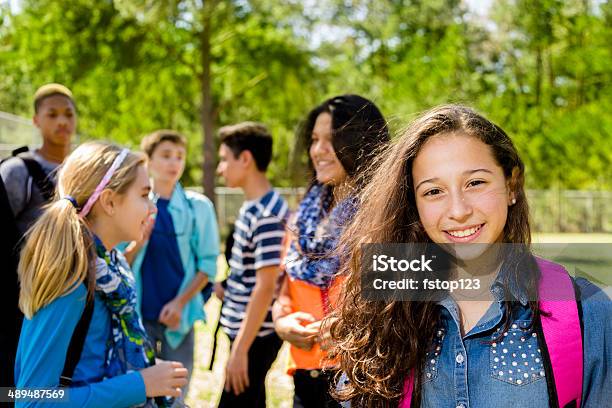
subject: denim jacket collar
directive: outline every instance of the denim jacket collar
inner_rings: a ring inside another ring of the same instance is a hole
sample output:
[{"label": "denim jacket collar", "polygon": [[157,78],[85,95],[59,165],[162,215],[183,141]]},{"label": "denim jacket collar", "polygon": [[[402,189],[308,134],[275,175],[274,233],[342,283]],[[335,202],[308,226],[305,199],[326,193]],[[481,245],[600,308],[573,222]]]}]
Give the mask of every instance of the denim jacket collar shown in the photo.
[{"label": "denim jacket collar", "polygon": [[520,302],[525,307],[528,303],[528,297],[523,287],[520,285],[513,279],[508,279],[508,288],[504,287],[505,276],[510,273],[508,270],[508,265],[505,261],[502,265],[498,274],[490,289],[493,296],[496,301],[501,302],[507,297],[505,290],[508,290],[510,297]]}]

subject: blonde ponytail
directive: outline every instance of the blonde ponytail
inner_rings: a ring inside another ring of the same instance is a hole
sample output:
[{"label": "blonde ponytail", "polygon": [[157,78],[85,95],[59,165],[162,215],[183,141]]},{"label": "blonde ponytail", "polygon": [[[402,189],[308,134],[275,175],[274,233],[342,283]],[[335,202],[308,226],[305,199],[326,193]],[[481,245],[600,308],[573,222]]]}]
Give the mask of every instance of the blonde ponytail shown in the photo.
[{"label": "blonde ponytail", "polygon": [[87,281],[92,245],[87,228],[77,214],[77,210],[68,200],[60,199],[49,206],[38,221],[28,233],[27,241],[22,251],[18,271],[21,284],[19,307],[27,318],[31,318],[38,310],[47,305],[57,298],[72,291],[82,282]]},{"label": "blonde ponytail", "polygon": [[[58,175],[58,192],[56,200],[47,206],[42,215],[27,233],[25,246],[22,250],[18,270],[21,287],[20,292],[19,307],[26,317],[30,318],[39,310],[58,298],[76,289],[82,282],[87,282],[89,296],[93,294],[94,274],[91,266],[95,258],[92,236],[87,224],[90,214],[83,218],[79,217],[78,210],[71,201],[61,197],[68,196],[82,206],[92,194],[102,178],[122,149],[112,144],[97,142],[89,142],[80,146],[67,158]],[[137,168],[145,162],[145,156],[130,152],[121,165],[115,172],[106,188],[123,194],[136,178]]]}]

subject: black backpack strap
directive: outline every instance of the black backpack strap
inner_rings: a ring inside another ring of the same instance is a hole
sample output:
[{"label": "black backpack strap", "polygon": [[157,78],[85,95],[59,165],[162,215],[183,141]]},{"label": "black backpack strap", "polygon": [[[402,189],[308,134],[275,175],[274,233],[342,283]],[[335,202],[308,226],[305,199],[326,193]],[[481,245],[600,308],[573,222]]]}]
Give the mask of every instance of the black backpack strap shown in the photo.
[{"label": "black backpack strap", "polygon": [[12,151],[11,155],[13,156],[17,156],[23,153],[28,153],[29,151],[29,150],[28,146],[22,146]]},{"label": "black backpack strap", "polygon": [[[213,336],[213,341],[212,348],[211,357],[208,369],[210,371],[212,371],[215,360],[218,342],[218,341],[217,337],[221,327],[221,312],[219,312],[220,315],[215,328]],[[221,307],[222,308],[223,306],[223,301]]]},{"label": "black backpack strap", "polygon": [[38,161],[28,155],[23,154],[18,156],[24,163],[29,173],[37,187],[39,189],[45,200],[49,201],[53,198],[55,187],[47,175]]},{"label": "black backpack strap", "polygon": [[24,163],[29,173],[37,187],[39,189],[45,200],[49,201],[53,198],[55,186],[43,169],[39,162],[34,157],[27,146],[23,146],[12,151],[12,156],[20,158]]},{"label": "black backpack strap", "polygon": [[574,289],[577,306],[582,338],[584,341],[584,325],[583,318],[582,297],[582,292],[580,288],[576,282],[576,280],[574,277],[570,276]]},{"label": "black backpack strap", "polygon": [[68,347],[65,363],[60,379],[60,387],[69,387],[71,384],[74,371],[81,357],[82,352],[87,334],[93,314],[94,304],[93,296],[88,296],[86,301],[85,308],[77,324]]}]

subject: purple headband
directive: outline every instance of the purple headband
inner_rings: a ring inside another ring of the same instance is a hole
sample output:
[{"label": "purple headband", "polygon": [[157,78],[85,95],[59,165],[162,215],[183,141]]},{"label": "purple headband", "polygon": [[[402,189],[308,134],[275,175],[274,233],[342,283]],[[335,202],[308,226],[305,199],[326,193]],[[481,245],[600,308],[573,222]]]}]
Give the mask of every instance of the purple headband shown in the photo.
[{"label": "purple headband", "polygon": [[79,217],[82,218],[86,217],[104,189],[105,189],[115,171],[119,168],[130,151],[128,148],[124,148],[117,156],[108,170],[100,182],[79,213]]}]

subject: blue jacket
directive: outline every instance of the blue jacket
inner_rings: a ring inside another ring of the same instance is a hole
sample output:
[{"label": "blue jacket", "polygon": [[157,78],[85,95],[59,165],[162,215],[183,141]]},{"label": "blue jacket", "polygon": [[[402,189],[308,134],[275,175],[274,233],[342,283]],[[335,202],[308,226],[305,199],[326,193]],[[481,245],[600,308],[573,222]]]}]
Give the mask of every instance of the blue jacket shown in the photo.
[{"label": "blue jacket", "polygon": [[[185,274],[179,293],[184,291],[199,271],[207,274],[210,282],[214,282],[217,271],[217,259],[220,252],[218,226],[214,206],[208,198],[198,193],[184,190],[178,182],[170,199],[168,208],[173,222],[180,254]],[[178,347],[192,328],[196,320],[205,320],[202,297],[197,293],[184,307],[180,324],[178,330],[166,329],[165,336],[170,346],[174,348]],[[142,300],[142,289],[141,268],[147,248],[146,242],[135,257],[131,266],[135,277],[139,302]],[[141,315],[141,304],[139,303],[139,310]]]},{"label": "blue jacket", "polygon": [[[59,386],[59,379],[63,369],[70,340],[84,309],[87,291],[83,283],[72,292],[57,299],[41,309],[30,319],[24,319],[16,358],[15,370],[16,388],[50,388]],[[53,404],[48,400],[16,403],[16,408],[35,407],[47,408],[51,407],[124,408],[145,403],[146,395],[144,382],[140,373],[136,371],[108,379],[103,379],[104,371],[106,344],[112,336],[110,317],[110,312],[99,297],[95,295],[93,315],[86,337],[82,353],[73,375],[73,385],[69,389],[68,401]]]}]

